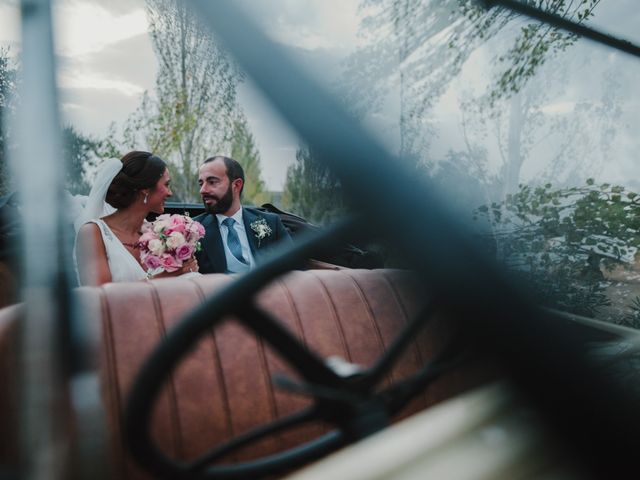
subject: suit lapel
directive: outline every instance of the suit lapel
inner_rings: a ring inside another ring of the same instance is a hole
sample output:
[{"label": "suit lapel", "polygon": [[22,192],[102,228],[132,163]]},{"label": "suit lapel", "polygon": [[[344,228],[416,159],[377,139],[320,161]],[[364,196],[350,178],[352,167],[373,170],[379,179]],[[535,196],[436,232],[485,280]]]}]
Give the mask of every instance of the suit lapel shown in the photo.
[{"label": "suit lapel", "polygon": [[206,231],[206,235],[203,239],[203,247],[216,271],[225,272],[227,271],[226,258],[224,252],[224,248],[216,215],[208,214],[202,223]]}]

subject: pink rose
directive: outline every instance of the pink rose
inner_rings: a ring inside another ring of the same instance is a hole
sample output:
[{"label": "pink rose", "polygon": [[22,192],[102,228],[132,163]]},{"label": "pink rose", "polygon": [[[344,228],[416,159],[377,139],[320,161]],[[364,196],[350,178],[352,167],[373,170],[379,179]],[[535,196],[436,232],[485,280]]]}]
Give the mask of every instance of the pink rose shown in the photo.
[{"label": "pink rose", "polygon": [[174,233],[179,233],[184,235],[185,231],[184,225],[177,225],[175,226],[170,226],[166,227],[163,233],[168,236],[169,236]]},{"label": "pink rose", "polygon": [[186,238],[191,244],[195,244],[199,239],[203,237],[205,232],[204,228],[199,222],[193,221],[187,226],[187,233]]},{"label": "pink rose", "polygon": [[185,221],[185,217],[175,214],[170,217],[168,225],[165,230],[165,234],[169,235],[174,232],[178,232],[184,234],[185,234],[187,227]]},{"label": "pink rose", "polygon": [[160,262],[165,271],[169,272],[173,272],[177,270],[182,266],[182,262],[180,262],[170,254],[163,254],[160,258]]},{"label": "pink rose", "polygon": [[188,260],[193,254],[194,249],[193,248],[190,244],[183,244],[178,247],[175,252],[175,255],[178,260],[183,261]]},{"label": "pink rose", "polygon": [[198,238],[199,238],[203,237],[205,233],[205,229],[203,225],[200,223],[196,221],[194,221],[192,225],[192,227],[195,227],[195,231],[197,234]]},{"label": "pink rose", "polygon": [[162,266],[161,260],[158,256],[150,254],[146,254],[145,256],[144,254],[142,260],[145,266],[150,270],[154,270]]},{"label": "pink rose", "polygon": [[190,221],[190,219],[182,215],[177,214],[173,214],[170,218],[170,223],[176,225],[184,225]]}]

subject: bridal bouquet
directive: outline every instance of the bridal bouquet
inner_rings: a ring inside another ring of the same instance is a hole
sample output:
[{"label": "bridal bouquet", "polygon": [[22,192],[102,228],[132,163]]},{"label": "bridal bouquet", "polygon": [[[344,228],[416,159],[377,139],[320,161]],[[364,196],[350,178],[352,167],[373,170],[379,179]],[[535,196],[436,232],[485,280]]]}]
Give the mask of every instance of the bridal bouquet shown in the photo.
[{"label": "bridal bouquet", "polygon": [[147,268],[147,273],[151,276],[165,271],[173,272],[181,268],[184,262],[190,259],[196,251],[202,249],[199,241],[204,235],[205,231],[203,226],[198,222],[191,219],[190,217],[176,214],[164,214],[158,216],[154,222],[144,222],[142,228],[142,234],[138,242],[141,254],[140,256],[142,264]]}]

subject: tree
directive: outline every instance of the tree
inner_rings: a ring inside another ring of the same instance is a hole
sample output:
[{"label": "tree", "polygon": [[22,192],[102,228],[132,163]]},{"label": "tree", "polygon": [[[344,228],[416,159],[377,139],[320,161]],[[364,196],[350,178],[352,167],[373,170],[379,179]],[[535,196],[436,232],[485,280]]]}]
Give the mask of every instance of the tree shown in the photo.
[{"label": "tree", "polygon": [[[622,92],[616,70],[609,61],[605,64],[600,87],[589,85],[587,98],[576,98],[576,86],[572,86],[573,97],[564,96],[568,70],[584,68],[584,60],[578,60],[578,65],[572,63],[578,55],[566,54],[558,57],[541,68],[535,82],[530,82],[508,98],[492,99],[486,94],[464,101],[461,110],[465,150],[443,161],[461,158],[473,159],[476,164],[483,164],[484,168],[475,167],[477,180],[485,192],[485,205],[497,200],[506,209],[506,199],[517,192],[522,182],[522,171],[526,163],[534,159],[538,170],[538,183],[551,182],[568,186],[583,183],[590,176],[596,175],[600,167],[610,159],[616,134],[615,124],[621,116]],[[575,107],[569,114],[547,114],[544,109],[559,99],[567,104],[574,103]],[[497,257],[502,260],[506,246],[502,244],[504,237],[496,232],[493,236]],[[590,66],[591,78],[600,78],[598,70]],[[487,155],[487,147],[498,154],[490,160]],[[488,226],[494,226],[498,223],[491,219]],[[487,167],[493,163],[493,172]],[[495,213],[489,209],[488,217]]]},{"label": "tree", "polygon": [[599,308],[610,303],[605,294],[604,272],[634,264],[640,254],[640,196],[620,186],[605,184],[598,185],[590,178],[584,186],[555,189],[551,184],[535,187],[524,185],[515,195],[509,195],[506,200],[481,207],[477,213],[491,219],[494,224],[493,234],[502,237],[504,260],[508,267],[530,281],[537,299],[542,304],[580,314],[593,316]]},{"label": "tree", "polygon": [[0,196],[4,195],[10,192],[11,188],[11,183],[9,177],[9,170],[6,157],[5,158],[6,151],[9,147],[10,133],[8,125],[4,123],[7,119],[11,117],[15,106],[16,94],[17,68],[13,63],[8,54],[8,50],[0,48]]},{"label": "tree", "polygon": [[[360,26],[363,36],[370,41],[352,56],[347,63],[347,100],[357,114],[377,110],[391,92],[399,92],[400,101],[401,155],[413,155],[419,157],[428,144],[428,138],[432,127],[427,113],[446,90],[475,50],[492,40],[498,32],[505,32],[510,40],[494,46],[497,52],[492,63],[496,66],[495,77],[489,88],[488,96],[492,102],[508,97],[520,91],[525,84],[552,55],[565,49],[575,41],[575,36],[539,22],[522,22],[522,17],[508,9],[496,8],[487,11],[475,0],[361,0],[361,10],[365,13]],[[600,0],[531,0],[532,5],[583,23],[591,17]]]},{"label": "tree", "polygon": [[143,145],[169,162],[172,176],[172,186],[176,200],[188,201],[197,199],[197,185],[194,179],[199,164],[206,158],[225,149],[229,142],[233,126],[233,114],[237,107],[236,89],[242,75],[183,2],[168,0],[146,0],[147,12],[151,37],[159,65],[156,81],[156,91],[155,98],[146,93],[139,108],[129,119],[124,130],[124,146],[130,149]]},{"label": "tree", "polygon": [[317,154],[308,148],[301,148],[297,150],[295,163],[288,168],[284,191],[284,199],[285,207],[312,222],[323,224],[332,221],[344,214],[346,208],[340,182],[326,165],[318,159]]},{"label": "tree", "polygon": [[265,184],[262,178],[259,152],[255,144],[254,138],[248,127],[246,120],[243,115],[240,115],[233,123],[233,127],[231,145],[231,157],[239,162],[243,167],[245,175],[245,185],[243,191],[243,201],[250,204],[257,205],[261,205],[271,201],[271,195],[266,190]]},{"label": "tree", "polygon": [[[622,73],[625,67],[614,61],[607,64],[603,75],[601,95],[589,101],[583,100],[576,102],[572,115],[562,116],[550,126],[561,139],[556,153],[549,163],[549,167],[543,174],[547,181],[561,181],[569,178],[584,182],[588,177],[596,175],[603,166],[614,161],[616,134],[623,112],[623,106],[626,102],[623,76],[634,75],[629,72]],[[627,80],[628,84],[635,84],[635,78]]]},{"label": "tree", "polygon": [[[616,134],[616,125],[622,113],[623,96],[618,66],[609,61],[604,65],[593,65],[580,48],[575,48],[572,55],[562,54],[540,69],[535,82],[530,82],[508,98],[495,100],[491,106],[491,99],[484,95],[475,100],[476,105],[470,111],[474,114],[468,118],[476,122],[483,130],[480,141],[490,136],[494,137],[501,166],[498,177],[500,185],[499,199],[505,199],[507,194],[515,193],[522,182],[521,172],[528,159],[535,159],[540,177],[558,183],[570,180],[573,185],[584,183],[587,178],[596,175],[601,165],[609,160]],[[580,85],[572,84],[568,89],[566,80],[571,70],[576,71],[589,68],[591,83],[582,85],[587,96],[577,95]],[[562,114],[549,114],[544,110],[560,100],[574,107],[570,112]],[[602,79],[597,86],[594,79]]]},{"label": "tree", "polygon": [[66,180],[65,184],[67,190],[74,195],[88,195],[91,187],[88,177],[89,170],[96,165],[96,161],[100,154],[102,142],[80,133],[72,125],[68,125],[63,128],[63,154],[67,162]]},{"label": "tree", "polygon": [[[95,163],[96,157],[104,155],[101,151],[104,142],[95,139],[82,134],[72,126],[68,125],[62,130],[63,142],[63,155],[67,162],[66,175],[66,188],[72,194],[88,194],[90,187],[87,177],[87,172]],[[6,150],[10,148],[9,141],[11,137],[8,125],[2,123],[12,117],[18,99],[17,94],[17,79],[18,67],[13,64],[6,50],[0,49],[0,196],[8,193],[11,191],[8,167],[5,157]]]},{"label": "tree", "polygon": [[432,181],[432,185],[440,189],[443,193],[443,198],[447,197],[447,206],[455,212],[456,217],[461,221],[470,220],[472,213],[478,206],[490,203],[494,200],[489,193],[495,178],[489,175],[486,170],[486,151],[479,150],[472,152],[456,151],[450,150],[443,161],[432,164],[428,164],[421,171],[426,172]]}]

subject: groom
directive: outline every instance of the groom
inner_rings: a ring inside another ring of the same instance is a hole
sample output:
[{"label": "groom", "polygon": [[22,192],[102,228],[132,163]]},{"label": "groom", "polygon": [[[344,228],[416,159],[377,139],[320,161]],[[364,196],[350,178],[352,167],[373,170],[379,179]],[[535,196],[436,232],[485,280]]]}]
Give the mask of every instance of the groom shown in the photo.
[{"label": "groom", "polygon": [[202,250],[196,254],[200,273],[236,273],[248,271],[256,266],[261,253],[278,241],[291,242],[291,238],[277,215],[241,205],[241,196],[244,185],[244,171],[238,162],[230,158],[222,156],[214,156],[206,160],[199,170],[198,182],[206,213],[195,217],[205,228],[205,235],[202,241]]}]

